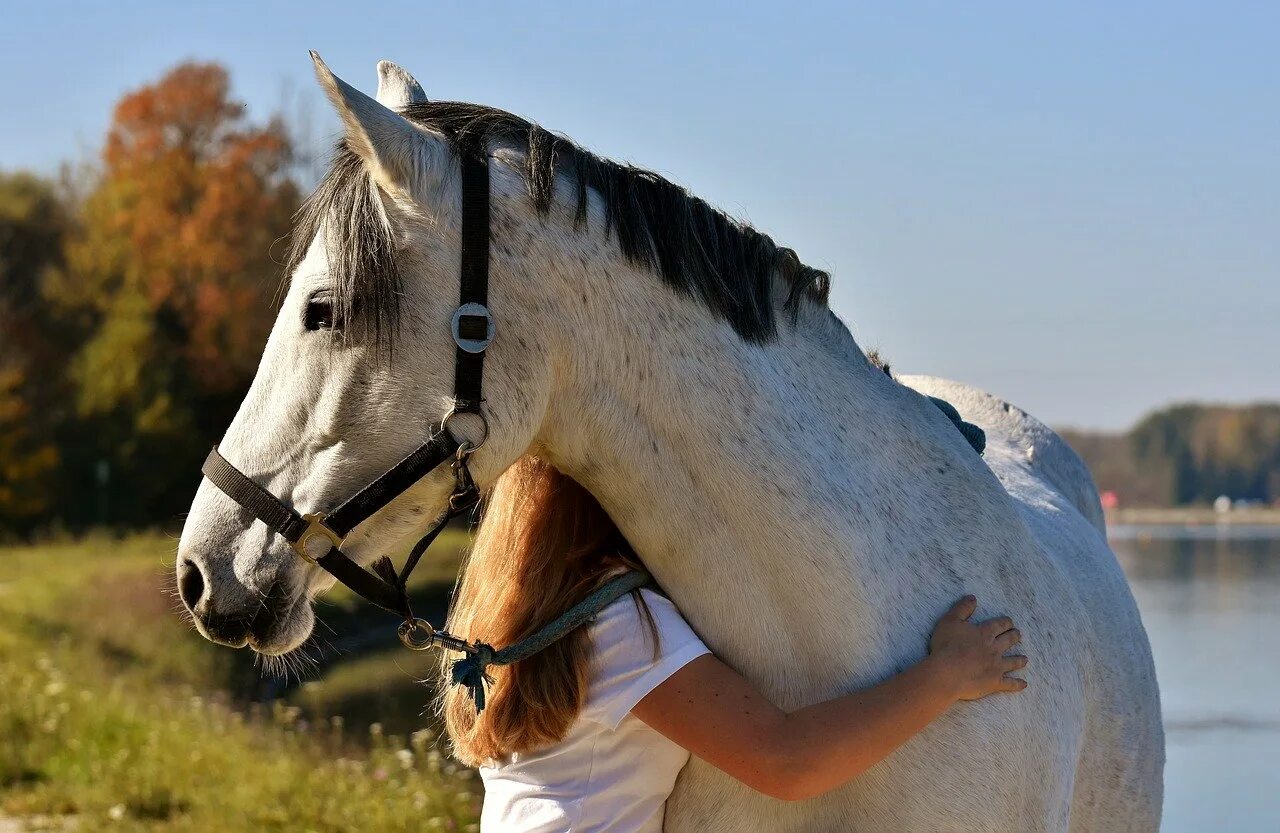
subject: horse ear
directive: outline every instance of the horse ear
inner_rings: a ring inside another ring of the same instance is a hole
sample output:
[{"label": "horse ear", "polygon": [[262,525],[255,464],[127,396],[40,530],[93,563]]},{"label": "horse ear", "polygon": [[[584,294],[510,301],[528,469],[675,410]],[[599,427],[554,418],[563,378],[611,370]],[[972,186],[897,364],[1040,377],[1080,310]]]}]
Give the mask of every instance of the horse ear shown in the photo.
[{"label": "horse ear", "polygon": [[377,65],[379,82],[376,100],[390,109],[400,110],[412,104],[422,103],[428,100],[423,88],[411,74],[393,62],[386,60],[380,60]]},{"label": "horse ear", "polygon": [[338,78],[327,66],[316,52],[311,53],[318,81],[343,121],[347,146],[365,161],[378,185],[384,188],[396,188],[411,192],[423,171],[431,139],[402,116]]}]

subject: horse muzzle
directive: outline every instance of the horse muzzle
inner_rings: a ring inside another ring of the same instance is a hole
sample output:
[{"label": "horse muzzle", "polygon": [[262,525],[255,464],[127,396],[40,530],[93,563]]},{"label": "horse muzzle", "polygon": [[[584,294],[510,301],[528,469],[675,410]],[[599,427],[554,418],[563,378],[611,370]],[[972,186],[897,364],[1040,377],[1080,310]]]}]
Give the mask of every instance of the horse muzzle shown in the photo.
[{"label": "horse muzzle", "polygon": [[265,592],[255,592],[234,580],[224,580],[217,585],[196,559],[180,557],[177,567],[178,594],[202,636],[215,643],[235,648],[250,646],[261,653],[270,654],[284,653],[298,646],[310,632],[309,609],[302,598],[290,592],[286,582],[278,577]]}]

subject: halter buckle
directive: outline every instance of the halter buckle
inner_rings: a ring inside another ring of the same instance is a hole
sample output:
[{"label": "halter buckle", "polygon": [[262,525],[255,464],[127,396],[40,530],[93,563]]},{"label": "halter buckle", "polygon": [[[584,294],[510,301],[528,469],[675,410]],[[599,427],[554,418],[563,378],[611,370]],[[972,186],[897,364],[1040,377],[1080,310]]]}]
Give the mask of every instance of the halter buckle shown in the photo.
[{"label": "halter buckle", "polygon": [[465,352],[474,354],[483,353],[494,339],[496,328],[495,321],[485,305],[473,301],[460,305],[452,316],[451,330],[456,346]]},{"label": "halter buckle", "polygon": [[319,536],[329,540],[334,549],[340,549],[344,541],[343,537],[339,535],[325,524],[326,516],[323,512],[302,514],[302,519],[308,524],[296,541],[290,543],[292,548],[303,560],[311,564],[317,564],[317,560],[309,554],[306,548],[308,541]]}]

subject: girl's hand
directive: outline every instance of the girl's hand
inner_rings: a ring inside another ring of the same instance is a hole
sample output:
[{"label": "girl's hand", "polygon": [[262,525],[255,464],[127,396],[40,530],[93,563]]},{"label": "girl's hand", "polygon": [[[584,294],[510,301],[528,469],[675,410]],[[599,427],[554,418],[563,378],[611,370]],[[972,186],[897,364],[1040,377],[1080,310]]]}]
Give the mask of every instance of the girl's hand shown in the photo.
[{"label": "girl's hand", "polygon": [[1017,692],[1027,687],[1026,681],[1010,676],[1011,672],[1025,667],[1028,661],[1025,656],[1004,656],[1008,651],[1020,642],[1021,636],[1009,617],[998,617],[979,623],[969,621],[977,606],[976,598],[970,595],[962,598],[939,620],[930,639],[930,663],[935,665],[953,684],[958,700],[976,700],[997,692]]}]

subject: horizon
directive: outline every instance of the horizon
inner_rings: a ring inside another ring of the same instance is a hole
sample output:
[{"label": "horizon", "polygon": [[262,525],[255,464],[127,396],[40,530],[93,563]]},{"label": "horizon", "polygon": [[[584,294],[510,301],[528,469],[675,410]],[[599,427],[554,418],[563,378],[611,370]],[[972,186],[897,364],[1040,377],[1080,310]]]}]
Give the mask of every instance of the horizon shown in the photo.
[{"label": "horizon", "polygon": [[[652,168],[797,251],[804,262],[833,273],[831,304],[864,349],[880,348],[896,371],[961,378],[1008,400],[1053,426],[1088,431],[1122,432],[1152,411],[1183,402],[1237,406],[1280,399],[1280,363],[1257,360],[1280,352],[1277,222],[1280,218],[1280,116],[1257,105],[1269,93],[1270,39],[1280,12],[1233,6],[1203,17],[1190,3],[1161,6],[1158,16],[1130,9],[1003,9],[999,15],[930,4],[895,9],[822,7],[773,11],[751,6],[585,10],[548,20],[530,11],[446,4],[414,26],[413,5],[387,2],[376,20],[349,20],[335,4],[314,4],[301,22],[282,10],[232,3],[244,16],[147,2],[122,9],[82,9],[63,1],[11,13],[10,43],[0,62],[13,93],[4,108],[11,130],[0,136],[2,168],[53,173],[59,164],[95,158],[114,101],[186,58],[220,61],[230,69],[234,93],[256,121],[281,108],[301,124],[304,148],[326,149],[338,126],[311,77],[307,48],[316,48],[343,79],[372,93],[377,59],[390,58],[416,75],[432,98],[478,101],[523,114],[605,156]],[[59,41],[61,59],[49,62],[38,50]]]}]

